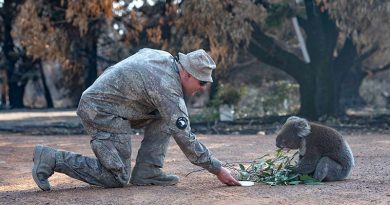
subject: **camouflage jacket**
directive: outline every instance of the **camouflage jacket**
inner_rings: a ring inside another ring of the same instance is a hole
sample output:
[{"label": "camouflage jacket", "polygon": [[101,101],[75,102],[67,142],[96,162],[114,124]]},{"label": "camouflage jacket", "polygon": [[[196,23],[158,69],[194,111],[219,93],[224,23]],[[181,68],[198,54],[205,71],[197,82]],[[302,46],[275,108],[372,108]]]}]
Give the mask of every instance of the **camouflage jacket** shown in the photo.
[{"label": "camouflage jacket", "polygon": [[145,125],[152,120],[162,118],[164,122],[161,131],[173,136],[176,142],[189,160],[194,164],[202,167],[215,174],[219,172],[221,164],[217,159],[213,157],[207,147],[197,140],[196,136],[191,131],[189,117],[184,99],[178,70],[176,64],[172,55],[164,51],[149,49],[145,48],[105,70],[105,71],[88,89],[84,91],[79,104],[78,113],[82,120],[84,125],[89,132],[100,131],[107,133],[127,133],[131,127],[137,128]]}]

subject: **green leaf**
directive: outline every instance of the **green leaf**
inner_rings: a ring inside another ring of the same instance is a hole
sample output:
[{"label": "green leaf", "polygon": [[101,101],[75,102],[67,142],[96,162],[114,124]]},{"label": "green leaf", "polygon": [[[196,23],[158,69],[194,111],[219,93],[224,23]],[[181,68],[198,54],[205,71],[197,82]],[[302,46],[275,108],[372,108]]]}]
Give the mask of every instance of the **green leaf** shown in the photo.
[{"label": "green leaf", "polygon": [[298,180],[300,175],[298,174],[296,174],[291,176],[287,179],[290,180],[294,180],[292,179],[298,178]]},{"label": "green leaf", "polygon": [[250,178],[250,174],[245,171],[239,171],[240,175],[240,180],[248,180]]},{"label": "green leaf", "polygon": [[283,163],[280,163],[280,164],[277,169],[277,170],[281,170],[283,166]]},{"label": "green leaf", "polygon": [[291,181],[287,183],[290,185],[297,185],[301,183],[301,181]]},{"label": "green leaf", "polygon": [[301,177],[300,175],[300,180],[303,181],[304,184],[307,185],[318,185],[322,183],[318,180],[314,178],[309,175],[302,175]]},{"label": "green leaf", "polygon": [[305,175],[301,175],[300,178],[301,181],[316,180],[314,178],[306,174]]},{"label": "green leaf", "polygon": [[246,170],[243,164],[239,164],[241,171],[246,171]]},{"label": "green leaf", "polygon": [[276,157],[278,158],[283,155],[282,150],[283,149],[277,149],[276,152]]},{"label": "green leaf", "polygon": [[246,180],[264,183],[268,184],[272,186],[281,185],[295,185],[303,183],[303,184],[312,185],[322,184],[311,176],[306,174],[304,175],[297,173],[296,169],[297,165],[297,161],[292,160],[297,156],[297,152],[291,156],[281,150],[276,150],[273,157],[263,158],[268,155],[266,155],[253,161],[246,169],[243,164],[239,164],[240,169],[239,170],[241,180]]}]

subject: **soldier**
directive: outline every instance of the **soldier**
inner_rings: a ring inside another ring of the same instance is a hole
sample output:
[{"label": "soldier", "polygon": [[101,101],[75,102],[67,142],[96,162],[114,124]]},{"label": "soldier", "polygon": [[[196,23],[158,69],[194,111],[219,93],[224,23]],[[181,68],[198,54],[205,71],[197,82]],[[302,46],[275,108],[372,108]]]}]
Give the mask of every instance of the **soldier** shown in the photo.
[{"label": "soldier", "polygon": [[[202,49],[185,54],[181,53],[175,58],[170,54],[164,51],[145,48],[133,55],[110,67],[82,94],[77,111],[88,134],[92,136],[90,143],[96,159],[71,152],[58,150],[38,144],[34,150],[32,176],[37,185],[44,191],[51,189],[48,179],[54,172],[59,172],[90,184],[105,187],[125,187],[129,182],[135,185],[173,185],[179,182],[178,176],[166,174],[161,170],[171,135],[190,161],[216,175],[221,182],[230,185],[241,185],[232,176],[229,170],[221,166],[221,162],[213,156],[206,146],[201,143],[191,131],[187,108],[183,97],[192,95],[198,91],[203,91],[207,83],[213,81],[211,75],[216,66],[211,57]],[[131,142],[129,132],[131,128],[140,128],[144,126],[144,137],[141,144],[133,171],[131,173]]]}]

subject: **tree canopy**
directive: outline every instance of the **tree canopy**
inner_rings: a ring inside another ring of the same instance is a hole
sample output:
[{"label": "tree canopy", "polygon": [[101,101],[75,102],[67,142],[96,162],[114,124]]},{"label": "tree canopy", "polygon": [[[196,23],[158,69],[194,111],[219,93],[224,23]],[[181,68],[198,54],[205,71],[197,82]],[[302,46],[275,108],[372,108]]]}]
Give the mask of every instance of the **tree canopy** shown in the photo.
[{"label": "tree canopy", "polygon": [[[74,91],[70,95],[80,95],[82,91],[97,78],[97,61],[102,60],[113,63],[143,47],[159,48],[175,54],[179,51],[186,52],[199,48],[207,49],[218,64],[217,77],[223,78],[223,72],[228,72],[240,55],[252,55],[260,61],[285,72],[296,80],[300,86],[301,114],[306,117],[314,119],[323,116],[343,114],[343,99],[347,93],[356,93],[356,88],[368,71],[373,72],[381,71],[390,67],[390,63],[387,56],[390,47],[389,32],[390,1],[386,0],[351,1],[333,0],[299,0],[295,1],[281,0],[272,1],[262,0],[161,1],[143,1],[83,0],[79,1],[71,0],[54,1],[42,0],[18,1],[18,12],[14,12],[12,22],[12,39],[28,56],[45,61],[53,61],[61,63],[64,74],[64,80],[58,84]],[[311,61],[305,61],[291,20],[296,17]],[[355,82],[352,90],[347,90],[347,84]],[[11,1],[5,0],[5,6]]]}]

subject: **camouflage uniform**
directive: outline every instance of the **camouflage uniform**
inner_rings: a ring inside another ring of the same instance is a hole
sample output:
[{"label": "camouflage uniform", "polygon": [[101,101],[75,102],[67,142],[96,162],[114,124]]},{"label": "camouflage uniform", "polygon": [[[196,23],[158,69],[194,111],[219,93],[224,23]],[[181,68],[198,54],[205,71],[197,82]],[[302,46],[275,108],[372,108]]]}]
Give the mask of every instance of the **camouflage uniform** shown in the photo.
[{"label": "camouflage uniform", "polygon": [[149,49],[142,49],[137,53],[109,68],[83,93],[77,111],[87,132],[92,135],[91,146],[97,159],[83,156],[71,152],[61,151],[56,153],[56,162],[55,171],[61,172],[88,183],[108,187],[116,187],[128,184],[130,177],[130,166],[131,146],[129,130],[135,128],[145,127],[144,139],[138,152],[136,164],[144,163],[162,167],[171,135],[189,160],[194,164],[202,167],[214,174],[218,173],[221,167],[221,163],[213,157],[207,147],[197,140],[196,136],[191,131],[188,114],[183,95],[178,69],[172,55],[164,51]]}]

